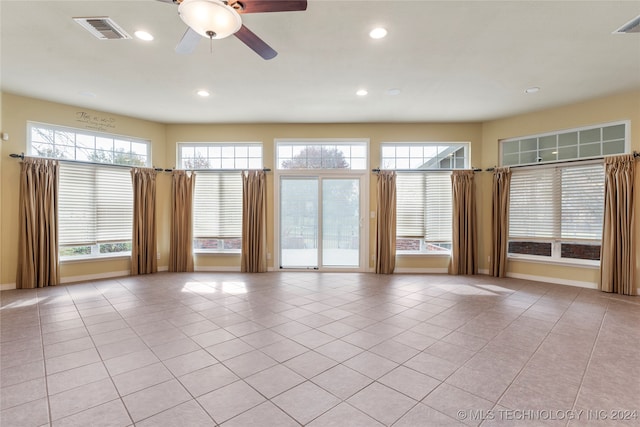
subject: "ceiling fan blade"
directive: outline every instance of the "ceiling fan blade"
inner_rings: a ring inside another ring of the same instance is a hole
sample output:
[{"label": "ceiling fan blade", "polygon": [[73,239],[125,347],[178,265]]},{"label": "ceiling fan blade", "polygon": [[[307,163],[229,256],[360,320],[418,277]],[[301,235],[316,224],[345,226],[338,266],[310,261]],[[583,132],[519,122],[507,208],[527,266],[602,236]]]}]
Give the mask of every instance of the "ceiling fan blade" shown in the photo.
[{"label": "ceiling fan blade", "polygon": [[180,41],[176,47],[174,52],[181,54],[188,54],[193,53],[197,46],[202,36],[189,27],[188,27]]},{"label": "ceiling fan blade", "polygon": [[240,40],[253,50],[264,59],[267,60],[274,58],[278,53],[273,49],[260,38],[246,27],[242,25],[239,31],[237,31],[234,35]]},{"label": "ceiling fan blade", "polygon": [[297,11],[303,11],[307,9],[307,0],[237,0],[243,6],[239,13],[253,13],[274,12]]}]

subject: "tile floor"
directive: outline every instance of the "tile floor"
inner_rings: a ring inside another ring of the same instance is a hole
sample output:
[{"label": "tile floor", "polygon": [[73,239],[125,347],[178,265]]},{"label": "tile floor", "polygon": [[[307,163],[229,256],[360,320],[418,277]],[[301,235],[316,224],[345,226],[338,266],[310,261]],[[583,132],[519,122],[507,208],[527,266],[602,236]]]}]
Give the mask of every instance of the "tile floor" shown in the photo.
[{"label": "tile floor", "polygon": [[614,425],[623,417],[630,426],[640,422],[640,298],[615,296],[581,288],[482,276],[285,273],[260,274],[218,273],[163,273],[32,290],[1,292],[1,427],[22,426],[262,426],[356,426],[544,425]]}]

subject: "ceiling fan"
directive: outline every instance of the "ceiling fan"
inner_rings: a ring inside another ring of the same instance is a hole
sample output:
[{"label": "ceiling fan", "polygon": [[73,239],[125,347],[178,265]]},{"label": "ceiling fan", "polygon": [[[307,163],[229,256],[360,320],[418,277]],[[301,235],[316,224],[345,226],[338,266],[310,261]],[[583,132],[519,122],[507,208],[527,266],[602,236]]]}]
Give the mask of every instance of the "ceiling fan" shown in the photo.
[{"label": "ceiling fan", "polygon": [[201,38],[220,39],[233,35],[266,60],[274,58],[278,53],[259,37],[242,24],[240,14],[253,13],[293,11],[304,11],[307,7],[307,0],[170,0],[157,0],[167,3],[173,3],[178,5],[178,14],[185,23],[189,27],[176,47],[176,52],[185,54],[193,52]]}]

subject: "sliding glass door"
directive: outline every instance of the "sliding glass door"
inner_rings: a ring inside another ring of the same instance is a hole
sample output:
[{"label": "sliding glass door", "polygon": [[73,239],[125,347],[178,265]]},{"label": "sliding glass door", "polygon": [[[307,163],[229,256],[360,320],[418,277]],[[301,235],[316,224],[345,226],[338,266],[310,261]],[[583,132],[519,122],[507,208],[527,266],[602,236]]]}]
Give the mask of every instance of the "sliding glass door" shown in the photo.
[{"label": "sliding glass door", "polygon": [[322,176],[280,176],[279,198],[280,202],[279,211],[279,252],[280,268],[329,269],[360,269],[363,262],[361,258],[362,248],[362,227],[363,223],[361,201],[362,177]]}]

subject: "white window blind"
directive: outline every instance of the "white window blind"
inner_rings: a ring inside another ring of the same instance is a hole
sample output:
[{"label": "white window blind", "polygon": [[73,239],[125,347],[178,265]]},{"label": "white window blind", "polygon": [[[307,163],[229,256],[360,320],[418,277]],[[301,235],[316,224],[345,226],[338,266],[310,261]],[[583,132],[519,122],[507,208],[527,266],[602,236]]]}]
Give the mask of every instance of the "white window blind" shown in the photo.
[{"label": "white window blind", "polygon": [[60,169],[59,192],[59,245],[64,246],[71,246],[92,245],[109,242],[113,243],[130,241],[132,237],[133,195],[130,170],[126,168],[105,167],[96,165],[80,165],[61,162]]},{"label": "white window blind", "polygon": [[513,170],[511,180],[510,191],[509,238],[531,238],[550,239],[559,234],[559,226],[556,213],[557,206],[556,195],[555,168],[538,168]]},{"label": "white window blind", "polygon": [[450,173],[398,173],[396,181],[397,210],[397,237],[422,237],[428,242],[450,242],[452,234],[451,228],[452,216],[451,182]]},{"label": "white window blind", "polygon": [[197,173],[196,178],[194,200],[194,238],[237,238],[242,236],[242,178],[239,172],[231,173]]},{"label": "white window blind", "polygon": [[571,240],[585,240],[600,241],[602,233],[602,226],[604,203],[604,170],[602,164],[591,164],[587,165],[571,165],[548,168],[535,167],[524,169],[515,169],[512,173],[510,194],[509,235],[510,239],[550,240],[554,239]]},{"label": "white window blind", "polygon": [[573,167],[561,169],[562,213],[561,221],[562,225],[561,238],[566,239],[578,239],[601,240],[604,211],[604,169],[602,165],[589,165],[587,166]]}]

